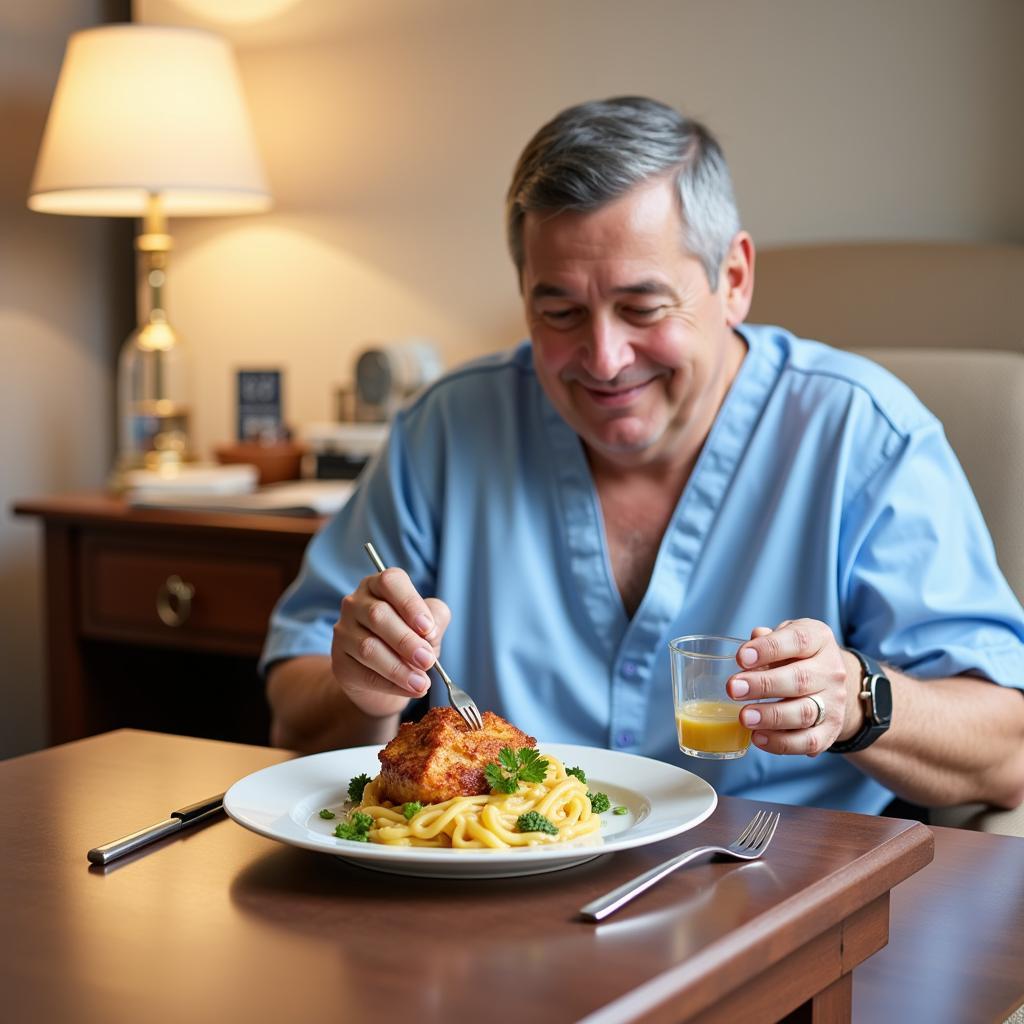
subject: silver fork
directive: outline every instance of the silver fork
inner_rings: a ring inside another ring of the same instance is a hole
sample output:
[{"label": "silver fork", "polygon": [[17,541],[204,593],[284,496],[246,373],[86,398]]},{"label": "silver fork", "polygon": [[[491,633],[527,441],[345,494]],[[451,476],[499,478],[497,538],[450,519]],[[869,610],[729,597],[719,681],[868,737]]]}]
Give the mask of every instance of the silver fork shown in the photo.
[{"label": "silver fork", "polygon": [[725,855],[742,860],[753,860],[759,858],[767,849],[774,835],[780,819],[780,814],[758,811],[736,840],[726,847],[708,845],[695,848],[678,855],[652,868],[581,908],[580,914],[584,919],[595,922],[602,920],[683,865],[702,855],[711,853]]},{"label": "silver fork", "polygon": [[[455,685],[442,666],[439,660],[435,660],[433,667],[436,671],[448,690],[450,703],[466,723],[470,729],[479,730],[483,728],[483,722],[481,714],[477,706],[468,693]],[[363,545],[372,563],[379,572],[384,572],[386,567],[372,543],[368,541]]]}]

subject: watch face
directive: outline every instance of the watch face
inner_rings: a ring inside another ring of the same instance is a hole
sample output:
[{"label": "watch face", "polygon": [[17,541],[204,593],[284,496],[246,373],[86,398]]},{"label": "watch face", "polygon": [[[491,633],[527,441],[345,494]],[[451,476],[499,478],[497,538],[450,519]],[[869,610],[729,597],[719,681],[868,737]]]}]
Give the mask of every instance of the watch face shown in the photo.
[{"label": "watch face", "polygon": [[891,682],[886,676],[873,676],[870,681],[870,687],[872,695],[873,717],[877,723],[890,723],[893,707],[892,703]]}]

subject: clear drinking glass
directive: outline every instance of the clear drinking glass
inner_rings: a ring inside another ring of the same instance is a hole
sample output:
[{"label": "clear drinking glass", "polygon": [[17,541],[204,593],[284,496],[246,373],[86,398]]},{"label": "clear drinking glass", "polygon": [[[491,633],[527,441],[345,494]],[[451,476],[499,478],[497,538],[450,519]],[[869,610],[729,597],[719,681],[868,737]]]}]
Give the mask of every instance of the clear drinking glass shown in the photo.
[{"label": "clear drinking glass", "polygon": [[751,731],[741,724],[738,717],[744,703],[733,701],[726,692],[726,681],[740,669],[736,659],[739,646],[746,641],[737,638],[707,635],[693,635],[673,639],[669,644],[674,706],[680,750],[691,756],[712,759],[730,759],[742,757],[749,747]]}]

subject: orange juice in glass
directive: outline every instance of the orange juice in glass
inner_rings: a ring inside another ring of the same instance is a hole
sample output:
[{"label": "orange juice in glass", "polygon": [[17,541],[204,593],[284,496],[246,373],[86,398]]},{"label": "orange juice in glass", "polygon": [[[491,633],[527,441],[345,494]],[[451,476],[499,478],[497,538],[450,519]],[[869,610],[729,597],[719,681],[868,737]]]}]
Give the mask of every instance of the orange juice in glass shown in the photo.
[{"label": "orange juice in glass", "polygon": [[675,715],[680,750],[694,757],[714,759],[731,759],[743,756],[749,747],[751,732],[739,722],[738,715],[744,703],[731,701],[726,691],[726,681],[740,669],[736,659],[738,648],[745,641],[730,637],[703,635],[694,635],[673,639],[669,645]]}]

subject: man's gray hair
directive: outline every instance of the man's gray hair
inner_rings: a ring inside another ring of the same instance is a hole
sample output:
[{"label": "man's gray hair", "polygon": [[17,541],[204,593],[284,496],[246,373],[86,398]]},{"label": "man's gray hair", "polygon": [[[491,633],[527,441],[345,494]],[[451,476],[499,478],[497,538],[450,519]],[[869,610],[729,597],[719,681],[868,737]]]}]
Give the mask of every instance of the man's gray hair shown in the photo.
[{"label": "man's gray hair", "polygon": [[617,198],[643,182],[674,170],[680,203],[684,248],[703,263],[712,292],[717,290],[719,271],[740,225],[729,172],[722,150],[710,132],[700,123],[655,100],[642,97],[620,97],[568,107],[540,129],[528,143],[517,164],[507,196],[506,222],[510,252],[520,275],[524,265],[523,224],[527,211],[591,211]]}]

